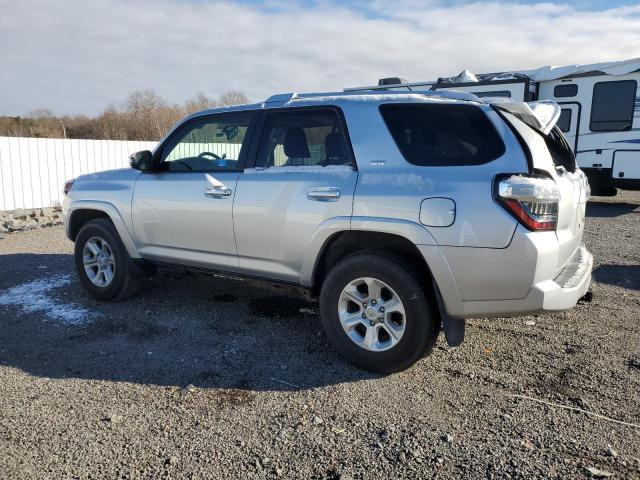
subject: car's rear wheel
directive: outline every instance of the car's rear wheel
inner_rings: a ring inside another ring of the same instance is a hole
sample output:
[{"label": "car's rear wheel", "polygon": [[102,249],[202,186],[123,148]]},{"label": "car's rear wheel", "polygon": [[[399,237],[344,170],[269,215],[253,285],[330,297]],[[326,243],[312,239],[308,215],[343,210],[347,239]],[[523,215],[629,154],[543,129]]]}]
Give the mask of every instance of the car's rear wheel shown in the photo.
[{"label": "car's rear wheel", "polygon": [[438,318],[431,301],[427,298],[418,276],[403,259],[372,254],[354,254],[341,261],[329,272],[323,284],[320,296],[321,317],[328,337],[339,353],[352,363],[368,370],[384,373],[396,372],[406,369],[431,350],[438,332]]},{"label": "car's rear wheel", "polygon": [[76,269],[81,283],[88,293],[94,298],[104,301],[117,301],[125,299],[137,293],[141,287],[145,277],[138,267],[130,258],[115,228],[109,219],[99,218],[90,221],[83,225],[75,240],[74,257]]}]

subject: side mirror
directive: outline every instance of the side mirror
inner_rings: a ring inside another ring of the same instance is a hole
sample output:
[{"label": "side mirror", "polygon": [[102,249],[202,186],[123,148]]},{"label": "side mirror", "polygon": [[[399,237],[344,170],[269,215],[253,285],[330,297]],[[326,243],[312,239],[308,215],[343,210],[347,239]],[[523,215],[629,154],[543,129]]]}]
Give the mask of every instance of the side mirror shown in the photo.
[{"label": "side mirror", "polygon": [[153,156],[151,151],[145,150],[137,152],[130,156],[130,166],[136,170],[145,171],[151,171],[153,168]]}]

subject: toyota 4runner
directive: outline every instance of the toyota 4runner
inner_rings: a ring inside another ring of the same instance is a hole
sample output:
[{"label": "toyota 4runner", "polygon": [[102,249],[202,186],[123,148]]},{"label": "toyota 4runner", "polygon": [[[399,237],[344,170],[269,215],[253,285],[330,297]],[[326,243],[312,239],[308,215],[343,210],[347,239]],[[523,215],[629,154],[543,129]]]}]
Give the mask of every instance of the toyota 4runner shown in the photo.
[{"label": "toyota 4runner", "polygon": [[131,168],[85,175],[67,183],[64,209],[67,236],[75,243],[75,263],[81,283],[93,297],[108,302],[132,296],[161,263],[293,285],[319,301],[322,323],[334,348],[355,365],[381,373],[404,370],[430,351],[442,326],[450,346],[462,342],[465,318],[505,316],[570,309],[588,292],[593,259],[582,242],[589,186],[566,140],[555,125],[560,111],[554,102],[514,103],[483,103],[474,95],[455,92],[362,92],[277,95],[259,104],[207,110],[186,117],[153,150],[132,154]]}]

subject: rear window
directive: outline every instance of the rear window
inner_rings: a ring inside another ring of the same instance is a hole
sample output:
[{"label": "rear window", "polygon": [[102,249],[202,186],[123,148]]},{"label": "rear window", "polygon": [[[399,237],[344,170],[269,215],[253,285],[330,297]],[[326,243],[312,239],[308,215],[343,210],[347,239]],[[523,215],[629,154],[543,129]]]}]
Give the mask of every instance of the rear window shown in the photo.
[{"label": "rear window", "polygon": [[481,109],[473,105],[453,104],[437,104],[401,104],[381,105],[380,111],[392,136],[404,158],[412,164],[422,166],[461,166],[485,164],[503,155],[506,147],[493,125]]}]

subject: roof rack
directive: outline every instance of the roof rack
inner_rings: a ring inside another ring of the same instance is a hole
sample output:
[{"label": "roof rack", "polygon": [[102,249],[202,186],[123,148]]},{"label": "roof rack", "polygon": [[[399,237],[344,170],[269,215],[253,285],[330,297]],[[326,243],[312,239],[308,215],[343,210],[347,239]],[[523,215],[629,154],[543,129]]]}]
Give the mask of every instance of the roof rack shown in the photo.
[{"label": "roof rack", "polygon": [[264,101],[265,104],[276,103],[286,103],[293,100],[301,100],[314,98],[364,95],[374,93],[377,95],[385,94],[390,95],[400,95],[404,94],[425,95],[459,100],[472,101],[479,101],[475,95],[469,93],[457,91],[436,91],[424,89],[420,90],[409,88],[406,90],[396,90],[391,88],[400,87],[424,87],[432,84],[436,82],[424,83],[403,84],[397,85],[398,84],[370,87],[347,88],[340,92],[320,92],[298,93],[285,93],[273,95],[268,98]]}]

